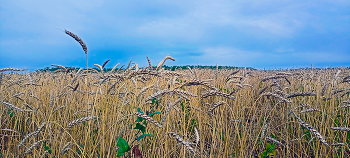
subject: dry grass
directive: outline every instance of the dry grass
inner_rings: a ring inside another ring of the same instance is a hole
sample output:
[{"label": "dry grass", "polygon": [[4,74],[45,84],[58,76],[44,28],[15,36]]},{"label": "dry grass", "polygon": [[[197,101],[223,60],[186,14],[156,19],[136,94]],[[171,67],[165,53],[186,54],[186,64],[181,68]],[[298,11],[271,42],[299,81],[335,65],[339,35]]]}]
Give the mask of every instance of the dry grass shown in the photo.
[{"label": "dry grass", "polygon": [[[242,157],[259,156],[265,149],[266,143],[275,144],[276,157],[349,157],[350,151],[348,147],[350,142],[349,125],[349,69],[304,69],[280,71],[275,70],[269,71],[242,69],[231,70],[227,69],[214,70],[200,69],[170,71],[161,69],[165,60],[174,58],[168,56],[155,67],[148,59],[149,66],[142,69],[136,65],[115,71],[119,64],[110,72],[101,71],[109,60],[99,67],[100,72],[89,72],[87,86],[82,86],[86,81],[87,75],[72,70],[68,71],[66,67],[59,65],[52,65],[64,70],[56,72],[8,73],[8,71],[20,71],[21,69],[8,68],[2,69],[0,87],[0,151],[3,157],[117,157],[117,137],[125,138],[131,149],[124,155],[133,156],[139,150],[143,157]],[[144,133],[136,128],[138,116],[146,121],[144,134],[152,135],[139,140],[135,139]]]}]

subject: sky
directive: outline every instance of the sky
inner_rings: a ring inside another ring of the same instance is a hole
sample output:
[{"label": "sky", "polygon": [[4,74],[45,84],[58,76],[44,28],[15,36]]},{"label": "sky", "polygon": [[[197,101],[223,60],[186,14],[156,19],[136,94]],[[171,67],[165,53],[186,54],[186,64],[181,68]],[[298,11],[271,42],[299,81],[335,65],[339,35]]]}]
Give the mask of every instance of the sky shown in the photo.
[{"label": "sky", "polygon": [[146,57],[150,58],[152,65],[156,65],[167,55],[173,56],[177,61],[166,61],[164,65],[211,65],[249,67],[260,69],[278,69],[314,67],[324,68],[329,67],[350,66],[350,0],[335,0],[329,1],[319,0],[315,1],[293,0],[280,0],[276,1],[268,0],[218,0],[214,1],[204,0],[161,0],[157,1],[131,0],[126,1],[106,0],[62,0],[58,1],[50,0],[14,0],[0,2],[0,68],[12,67],[33,70],[49,67],[53,64],[76,67],[86,67],[85,54],[79,43],[65,33],[64,30],[68,30],[81,37],[88,47],[88,62],[90,67],[94,64],[102,65],[105,60],[110,59],[106,67],[112,67],[118,63],[127,65],[130,60],[141,67],[149,65]]}]

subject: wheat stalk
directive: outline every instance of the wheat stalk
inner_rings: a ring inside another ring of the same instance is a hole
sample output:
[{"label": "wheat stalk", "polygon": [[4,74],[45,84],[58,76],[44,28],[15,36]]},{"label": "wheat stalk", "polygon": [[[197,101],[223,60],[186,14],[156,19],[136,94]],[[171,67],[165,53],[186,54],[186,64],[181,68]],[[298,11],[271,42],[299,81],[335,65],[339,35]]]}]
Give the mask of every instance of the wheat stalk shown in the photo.
[{"label": "wheat stalk", "polygon": [[201,92],[201,97],[204,98],[206,98],[210,96],[214,96],[215,95],[224,97],[234,100],[235,98],[234,96],[230,96],[229,94],[214,90],[208,90],[210,91],[206,91],[202,93]]}]

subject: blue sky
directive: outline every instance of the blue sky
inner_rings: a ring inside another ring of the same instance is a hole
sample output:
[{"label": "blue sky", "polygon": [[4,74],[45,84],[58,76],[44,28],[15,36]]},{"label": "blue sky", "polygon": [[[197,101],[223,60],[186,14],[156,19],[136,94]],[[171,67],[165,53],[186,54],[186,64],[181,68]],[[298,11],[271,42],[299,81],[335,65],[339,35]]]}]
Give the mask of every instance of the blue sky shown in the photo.
[{"label": "blue sky", "polygon": [[269,0],[252,1],[220,0],[213,1],[201,0],[187,1],[183,0],[153,1],[130,0],[126,1],[88,0],[62,0],[58,1],[48,0],[15,0],[13,1],[1,1],[0,6],[0,68],[11,67],[33,70],[48,67],[52,64],[77,67],[82,67],[86,65],[84,52],[77,42],[59,29],[67,29],[82,38],[87,45],[88,49],[89,66],[96,64],[102,64],[105,60],[110,59],[106,67],[113,67],[116,63],[127,64],[131,60],[141,66],[147,66],[147,55],[151,60],[155,66],[168,54],[176,59],[176,61],[167,61],[165,65],[221,65],[258,68],[259,69],[293,68],[308,67],[312,64],[316,67],[327,67],[350,66],[350,0],[314,1],[284,0],[275,1]]}]

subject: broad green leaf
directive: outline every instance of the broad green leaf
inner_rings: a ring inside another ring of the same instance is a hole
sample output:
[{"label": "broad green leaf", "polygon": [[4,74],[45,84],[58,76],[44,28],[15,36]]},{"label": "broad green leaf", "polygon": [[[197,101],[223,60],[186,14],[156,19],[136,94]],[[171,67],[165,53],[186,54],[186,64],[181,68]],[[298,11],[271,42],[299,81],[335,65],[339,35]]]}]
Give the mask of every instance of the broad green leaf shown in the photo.
[{"label": "broad green leaf", "polygon": [[139,123],[137,123],[135,128],[133,129],[139,129],[139,130],[143,132],[141,133],[144,133],[146,128],[144,127],[146,126],[144,126]]},{"label": "broad green leaf", "polygon": [[118,152],[118,156],[120,152],[120,155],[122,151],[123,153],[129,151],[130,149],[130,148],[126,140],[120,137],[118,137],[117,140],[117,146],[119,147]]},{"label": "broad green leaf", "polygon": [[120,148],[117,150],[117,157],[123,156],[125,152],[125,151]]},{"label": "broad green leaf", "polygon": [[142,122],[143,120],[143,118],[139,117],[136,118],[138,119],[134,122]]},{"label": "broad green leaf", "polygon": [[146,136],[154,137],[152,136],[154,135],[148,134],[144,134],[140,136],[136,139],[139,141]]},{"label": "broad green leaf", "polygon": [[152,116],[156,114],[160,114],[160,112],[152,112],[154,113],[150,113],[149,116]]}]

